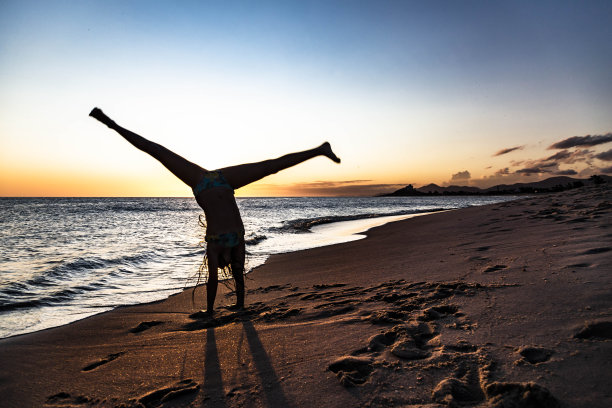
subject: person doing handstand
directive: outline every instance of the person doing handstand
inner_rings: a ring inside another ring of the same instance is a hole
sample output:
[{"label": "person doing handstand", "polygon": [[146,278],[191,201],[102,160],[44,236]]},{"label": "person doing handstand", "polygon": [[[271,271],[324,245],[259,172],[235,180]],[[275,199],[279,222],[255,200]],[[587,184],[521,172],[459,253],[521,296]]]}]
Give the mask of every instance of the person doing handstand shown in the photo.
[{"label": "person doing handstand", "polygon": [[232,308],[239,309],[244,308],[245,287],[244,283],[245,243],[244,237],[245,233],[243,222],[234,195],[234,190],[273,174],[318,156],[324,156],[340,164],[340,159],[335,155],[328,141],[313,149],[285,155],[275,159],[227,167],[215,170],[208,170],[191,162],[162,146],[118,125],[98,108],[94,108],[90,113],[91,116],[117,132],[135,147],[147,153],[159,161],[171,172],[192,189],[195,199],[204,212],[207,227],[205,236],[208,272],[208,280],[206,284],[207,304],[206,314],[212,315],[218,286],[218,268],[229,267],[235,281],[237,301]]}]

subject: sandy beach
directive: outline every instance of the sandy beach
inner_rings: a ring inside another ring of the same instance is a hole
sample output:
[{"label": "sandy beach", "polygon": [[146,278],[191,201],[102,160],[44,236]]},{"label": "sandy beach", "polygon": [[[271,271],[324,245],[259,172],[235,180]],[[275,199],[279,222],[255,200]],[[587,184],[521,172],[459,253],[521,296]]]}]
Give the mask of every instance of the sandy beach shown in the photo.
[{"label": "sandy beach", "polygon": [[64,326],[0,340],[0,400],[5,407],[96,406],[330,407],[388,406],[597,407],[612,407],[612,286],[610,271],[612,256],[612,195],[608,187],[596,186],[504,203],[435,214],[395,222],[370,230],[366,239],[271,257],[265,264],[247,276],[247,311],[232,312],[221,307],[234,299],[224,286],[217,299],[218,312],[214,320],[193,315],[204,303],[202,288],[198,289],[192,306],[191,289],[160,302],[121,308]]}]

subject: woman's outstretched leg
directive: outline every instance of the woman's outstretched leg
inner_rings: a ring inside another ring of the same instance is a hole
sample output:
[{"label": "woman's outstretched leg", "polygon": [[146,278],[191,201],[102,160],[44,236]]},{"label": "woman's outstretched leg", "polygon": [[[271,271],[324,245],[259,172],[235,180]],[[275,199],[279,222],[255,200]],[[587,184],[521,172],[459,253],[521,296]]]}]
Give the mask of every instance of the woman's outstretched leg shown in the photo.
[{"label": "woman's outstretched leg", "polygon": [[206,170],[180,156],[161,145],[148,140],[141,136],[118,125],[98,108],[94,108],[89,115],[106,125],[117,132],[138,149],[147,153],[159,161],[178,178],[191,187],[195,186],[201,179]]},{"label": "woman's outstretched leg", "polygon": [[244,164],[220,169],[228,183],[235,189],[237,189],[260,179],[318,156],[325,156],[337,163],[340,163],[340,159],[334,154],[329,143],[326,142],[316,148],[300,152],[287,154],[278,158],[255,163]]}]

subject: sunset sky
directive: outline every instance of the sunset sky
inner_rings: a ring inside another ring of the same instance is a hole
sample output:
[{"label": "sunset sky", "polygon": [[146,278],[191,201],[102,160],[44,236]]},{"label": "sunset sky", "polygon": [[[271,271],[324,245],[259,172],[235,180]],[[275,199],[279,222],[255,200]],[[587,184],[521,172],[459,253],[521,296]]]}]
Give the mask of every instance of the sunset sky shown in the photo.
[{"label": "sunset sky", "polygon": [[612,172],[612,1],[594,1],[112,1],[0,0],[0,196],[189,196],[191,191],[157,162],[132,147],[119,136],[87,116],[96,105],[122,125],[209,169],[267,159],[329,141],[342,159],[341,166],[319,157],[237,191],[241,196],[308,195],[366,195],[397,189],[409,183],[417,186],[429,183],[483,186],[541,179],[562,173],[582,178]]}]

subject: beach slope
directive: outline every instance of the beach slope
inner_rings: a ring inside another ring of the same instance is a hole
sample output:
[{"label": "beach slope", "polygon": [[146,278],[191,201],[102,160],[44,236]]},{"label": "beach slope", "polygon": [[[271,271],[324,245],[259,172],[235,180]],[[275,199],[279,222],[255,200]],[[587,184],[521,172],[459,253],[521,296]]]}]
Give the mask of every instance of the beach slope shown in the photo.
[{"label": "beach slope", "polygon": [[[125,307],[61,327],[0,340],[0,401],[6,407],[43,406],[195,406],[240,407],[383,406],[612,407],[612,286],[609,272],[612,258],[611,189],[600,186],[418,217],[373,228],[363,240],[275,256],[248,276],[247,311],[233,312],[220,307],[215,319],[192,315],[205,303],[199,288],[192,306],[190,289],[161,302]],[[231,303],[233,295],[224,289],[218,296],[218,306]]]}]

